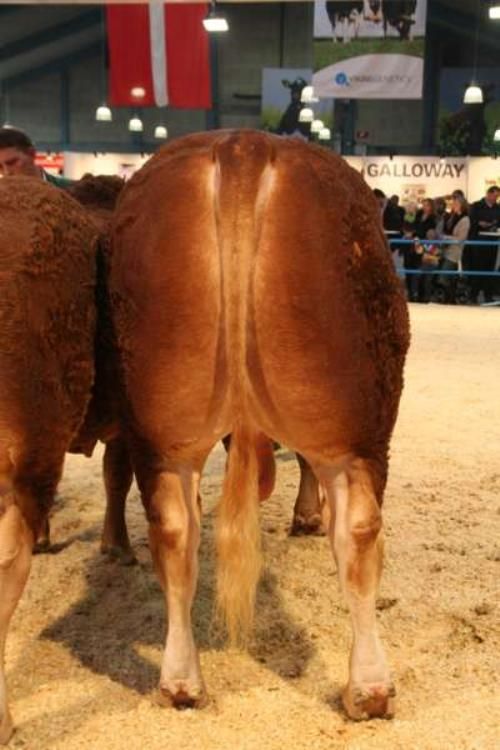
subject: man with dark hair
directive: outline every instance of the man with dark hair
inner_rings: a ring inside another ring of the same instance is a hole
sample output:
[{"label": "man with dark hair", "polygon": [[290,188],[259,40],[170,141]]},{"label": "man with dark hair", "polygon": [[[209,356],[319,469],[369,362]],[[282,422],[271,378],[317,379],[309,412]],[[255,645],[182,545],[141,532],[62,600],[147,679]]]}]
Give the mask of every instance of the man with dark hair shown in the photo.
[{"label": "man with dark hair", "polygon": [[22,131],[11,127],[2,127],[0,131],[0,177],[23,175],[41,179],[61,188],[66,188],[73,184],[72,180],[50,174],[35,164],[36,151],[32,142],[28,135]]},{"label": "man with dark hair", "polygon": [[[497,202],[500,195],[500,187],[491,185],[482,199],[472,204],[470,213],[471,225],[469,239],[486,241],[490,238],[482,232],[494,232],[500,228],[500,206]],[[494,241],[491,245],[470,245],[464,260],[464,266],[468,270],[494,272],[498,246]],[[483,291],[484,299],[486,303],[492,302],[495,289],[496,277],[488,276],[472,276],[469,281],[470,291],[470,300],[473,304],[478,302],[479,293]]]}]

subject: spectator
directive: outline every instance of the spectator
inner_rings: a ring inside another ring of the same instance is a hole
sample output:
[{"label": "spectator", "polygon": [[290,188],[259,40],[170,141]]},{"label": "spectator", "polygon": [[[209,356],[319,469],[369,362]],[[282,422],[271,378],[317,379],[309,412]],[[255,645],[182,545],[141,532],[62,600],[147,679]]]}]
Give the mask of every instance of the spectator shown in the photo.
[{"label": "spectator", "polygon": [[383,215],[384,230],[402,232],[405,211],[399,204],[399,195],[394,195],[387,201]]},{"label": "spectator", "polygon": [[448,217],[445,198],[439,197],[434,200],[435,215],[436,227],[436,234],[438,237],[444,234],[444,224]]},{"label": "spectator", "polygon": [[387,203],[387,199],[385,194],[381,189],[375,188],[373,190],[373,194],[377,201],[379,206],[380,214],[382,220],[385,210]]},{"label": "spectator", "polygon": [[[449,244],[444,244],[442,248],[442,253],[441,270],[448,271],[457,271],[460,269],[463,250],[463,242],[467,239],[470,228],[469,210],[465,198],[457,192],[457,196],[452,199],[452,211],[445,224],[445,233],[443,239],[456,241]],[[455,304],[455,297],[457,282],[456,276],[448,275],[442,275],[438,281],[444,291],[444,302],[448,303]]]},{"label": "spectator", "polygon": [[[500,188],[492,186],[487,191],[485,196],[480,200],[472,204],[470,214],[471,225],[469,239],[487,241],[487,236],[481,236],[482,232],[496,231],[500,226],[500,206],[497,202],[500,192]],[[498,247],[495,242],[490,245],[469,245],[464,252],[464,266],[466,270],[491,272],[495,270],[495,265]],[[482,290],[485,302],[492,302],[495,289],[495,277],[485,276],[471,276],[469,279],[470,299],[471,304],[477,304],[480,293]]]},{"label": "spectator", "polygon": [[0,130],[0,175],[4,177],[9,176],[25,175],[41,179],[59,187],[65,188],[71,185],[72,181],[59,176],[52,175],[36,165],[35,160],[36,151],[30,138],[22,130],[3,126]]},{"label": "spectator", "polygon": [[[421,240],[435,239],[436,235],[436,221],[434,201],[428,198],[422,202],[422,207],[417,213],[414,225],[414,236]],[[416,294],[416,301],[424,303],[429,301],[431,292],[432,276],[428,273],[424,273],[419,275],[414,275],[414,294]],[[420,256],[420,261],[419,265],[424,271],[434,270],[436,265],[436,255],[432,252],[427,252],[428,245],[417,243],[414,249],[415,253]]]}]

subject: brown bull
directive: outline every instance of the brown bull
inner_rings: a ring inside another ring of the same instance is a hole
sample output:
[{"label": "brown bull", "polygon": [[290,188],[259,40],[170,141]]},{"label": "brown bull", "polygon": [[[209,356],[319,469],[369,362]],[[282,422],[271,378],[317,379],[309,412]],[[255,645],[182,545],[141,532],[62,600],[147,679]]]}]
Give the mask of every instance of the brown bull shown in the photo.
[{"label": "brown bull", "polygon": [[8,626],[29,574],[32,546],[44,524],[61,474],[65,453],[81,423],[89,400],[94,371],[93,358],[95,319],[95,251],[97,233],[79,206],[62,192],[36,179],[24,177],[11,177],[0,181],[0,744],[8,740],[13,729],[8,708],[4,673],[4,651]]},{"label": "brown bull", "polygon": [[354,626],[349,681],[343,697],[347,713],[354,718],[392,715],[394,691],[384,653],[376,632],[375,598],[382,565],[381,506],[387,476],[388,448],[401,394],[403,365],[409,337],[406,305],[393,269],[371,191],[341,159],[319,148],[253,131],[225,131],[182,138],[163,149],[126,185],[116,213],[110,274],[111,307],[120,351],[125,401],[124,417],[133,463],[148,518],[151,550],[168,606],[168,631],[161,672],[160,690],[175,705],[192,705],[203,699],[204,687],[191,625],[191,608],[196,586],[200,520],[197,498],[201,472],[211,448],[225,433],[233,434],[217,529],[218,559],[217,598],[233,639],[251,623],[261,563],[258,508],[259,482],[273,453],[262,449],[268,436],[302,454],[314,470],[331,508],[330,539]]}]

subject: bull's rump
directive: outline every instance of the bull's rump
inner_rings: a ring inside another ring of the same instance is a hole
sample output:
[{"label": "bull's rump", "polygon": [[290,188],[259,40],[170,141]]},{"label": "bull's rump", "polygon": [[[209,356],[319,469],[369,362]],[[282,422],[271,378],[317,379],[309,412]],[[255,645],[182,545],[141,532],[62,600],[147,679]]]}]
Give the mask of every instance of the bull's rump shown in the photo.
[{"label": "bull's rump", "polygon": [[82,420],[92,384],[95,317],[95,253],[96,231],[88,222],[82,209],[60,191],[35,179],[10,177],[0,184],[0,446],[3,451],[34,450],[48,442],[56,446],[69,440]]},{"label": "bull's rump", "polygon": [[[407,342],[406,310],[381,231],[373,197],[363,181],[344,162],[321,149],[251,131],[214,133],[182,139],[163,150],[127,187],[118,211],[111,276],[119,343],[124,353],[126,385],[137,425],[142,432],[165,445],[195,442],[210,435],[215,440],[231,428],[243,401],[238,397],[243,389],[248,416],[268,434],[296,448],[323,451],[328,444],[335,453],[387,439],[393,424],[401,383],[401,369]],[[392,388],[395,398],[385,398]]]}]

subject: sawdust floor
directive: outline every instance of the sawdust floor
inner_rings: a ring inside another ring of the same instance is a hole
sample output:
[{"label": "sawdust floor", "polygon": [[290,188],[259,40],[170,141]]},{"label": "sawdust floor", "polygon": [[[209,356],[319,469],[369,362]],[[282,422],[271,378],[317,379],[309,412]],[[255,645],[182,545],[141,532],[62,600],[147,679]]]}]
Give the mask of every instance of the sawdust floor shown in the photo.
[{"label": "sawdust floor", "polygon": [[337,698],[346,676],[350,631],[348,615],[340,598],[329,546],[322,538],[288,538],[288,532],[299,471],[292,455],[282,450],[278,458],[278,483],[273,497],[261,508],[266,567],[259,595],[255,641],[249,653],[230,652],[211,641],[210,618],[213,594],[212,510],[219,493],[224,456],[220,446],[214,452],[203,483],[204,517],[200,581],[194,615],[203,668],[211,703],[201,711],[176,712],[155,703],[164,629],[164,604],[149,558],[144,520],[136,490],[128,502],[129,528],[141,564],[130,569],[109,562],[98,553],[103,501],[99,454],[92,459],[69,457],[52,523],[54,541],[62,543],[59,552],[35,558],[29,583],[13,622],[7,647],[7,675],[16,730],[11,746],[34,750],[202,748],[206,750],[260,748],[264,750],[325,748],[430,750],[495,750],[500,747],[499,635],[500,519],[500,310],[414,305],[411,310],[413,339],[406,372],[406,387],[393,443],[390,479],[385,500],[386,560],[378,619],[399,692],[397,719],[356,724],[346,721]]}]

